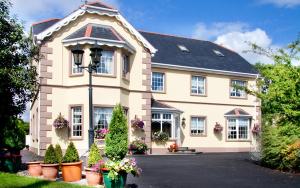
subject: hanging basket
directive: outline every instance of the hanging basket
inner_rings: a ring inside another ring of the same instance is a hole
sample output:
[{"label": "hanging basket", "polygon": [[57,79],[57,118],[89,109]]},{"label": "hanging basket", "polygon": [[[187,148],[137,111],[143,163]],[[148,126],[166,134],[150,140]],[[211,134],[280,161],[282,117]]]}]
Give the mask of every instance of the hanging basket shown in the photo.
[{"label": "hanging basket", "polygon": [[69,126],[69,122],[65,119],[64,118],[61,114],[61,112],[55,120],[54,119],[53,125],[56,129],[60,129],[65,128]]},{"label": "hanging basket", "polygon": [[131,121],[131,124],[132,128],[136,129],[136,130],[140,129],[138,130],[144,130],[144,122],[135,116],[135,119]]},{"label": "hanging basket", "polygon": [[214,128],[214,133],[218,134],[222,132],[223,130],[223,128],[217,121]]},{"label": "hanging basket", "polygon": [[259,134],[261,130],[259,125],[257,124],[256,123],[253,127],[252,132],[253,134],[258,135]]}]

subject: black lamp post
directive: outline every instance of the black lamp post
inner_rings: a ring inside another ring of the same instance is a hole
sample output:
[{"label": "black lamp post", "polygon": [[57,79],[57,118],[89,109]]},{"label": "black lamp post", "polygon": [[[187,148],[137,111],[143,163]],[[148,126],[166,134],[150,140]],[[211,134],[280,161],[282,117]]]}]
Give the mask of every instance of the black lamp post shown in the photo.
[{"label": "black lamp post", "polygon": [[71,50],[73,55],[75,65],[76,65],[80,68],[82,68],[88,71],[89,75],[89,132],[89,149],[94,142],[94,134],[93,115],[93,99],[92,80],[92,75],[93,71],[97,71],[96,70],[99,65],[101,61],[102,51],[103,50],[96,45],[94,47],[90,48],[91,52],[90,57],[91,55],[91,60],[88,66],[82,66],[82,61],[84,52],[80,47],[78,44],[74,49]]}]

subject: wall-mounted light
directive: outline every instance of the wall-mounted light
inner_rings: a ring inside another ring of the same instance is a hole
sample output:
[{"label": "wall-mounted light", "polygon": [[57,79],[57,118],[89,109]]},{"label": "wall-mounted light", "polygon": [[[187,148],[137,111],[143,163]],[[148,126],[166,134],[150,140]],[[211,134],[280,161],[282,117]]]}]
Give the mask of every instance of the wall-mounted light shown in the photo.
[{"label": "wall-mounted light", "polygon": [[182,121],[182,127],[185,127],[186,123],[185,122],[186,120],[183,116]]}]

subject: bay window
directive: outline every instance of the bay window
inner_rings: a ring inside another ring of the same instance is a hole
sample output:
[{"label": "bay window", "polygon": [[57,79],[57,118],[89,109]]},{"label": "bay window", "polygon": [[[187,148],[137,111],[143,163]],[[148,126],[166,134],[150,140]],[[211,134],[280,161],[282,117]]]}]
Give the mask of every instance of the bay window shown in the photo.
[{"label": "bay window", "polygon": [[114,74],[114,52],[112,51],[102,51],[101,61],[99,66],[98,66],[96,70],[97,74],[106,74],[110,75]]},{"label": "bay window", "polygon": [[113,108],[107,108],[99,107],[95,107],[94,110],[94,128],[95,130],[104,129],[104,128],[108,129],[110,121],[111,121],[112,114]]}]

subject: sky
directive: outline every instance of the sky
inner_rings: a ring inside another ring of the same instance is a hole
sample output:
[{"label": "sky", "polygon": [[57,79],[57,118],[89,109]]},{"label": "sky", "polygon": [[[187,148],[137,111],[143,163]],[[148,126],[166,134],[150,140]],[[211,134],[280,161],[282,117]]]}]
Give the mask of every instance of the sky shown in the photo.
[{"label": "sky", "polygon": [[[148,31],[194,38],[204,40],[212,41],[224,46],[237,52],[251,63],[261,62],[266,63],[271,63],[271,59],[251,53],[245,53],[249,48],[249,43],[255,43],[262,47],[275,49],[287,46],[291,42],[296,39],[300,32],[300,0],[211,0],[207,1],[201,0],[103,0],[104,2],[113,6],[118,9],[125,18],[138,30]],[[49,18],[62,18],[72,11],[79,7],[83,2],[82,0],[10,0],[13,4],[12,13],[22,20],[27,31],[29,30],[31,24]],[[24,119],[28,121],[28,112],[23,115]]]}]

